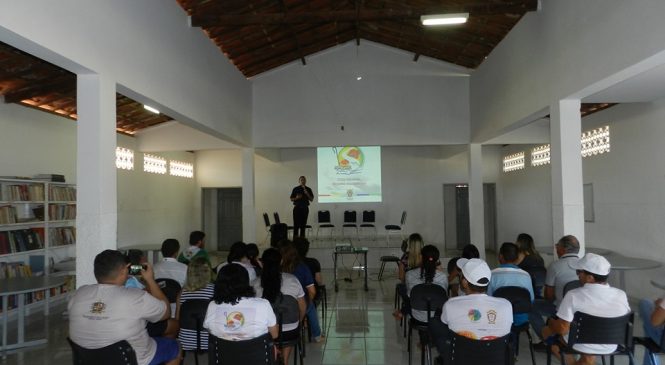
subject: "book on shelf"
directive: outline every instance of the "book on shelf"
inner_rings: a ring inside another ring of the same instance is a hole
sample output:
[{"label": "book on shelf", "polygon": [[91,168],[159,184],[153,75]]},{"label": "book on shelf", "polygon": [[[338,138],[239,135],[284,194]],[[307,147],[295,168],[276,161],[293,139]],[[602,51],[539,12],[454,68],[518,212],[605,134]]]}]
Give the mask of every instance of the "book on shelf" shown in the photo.
[{"label": "book on shelf", "polygon": [[17,223],[17,218],[16,209],[14,206],[10,205],[2,205],[4,206],[0,206],[0,224],[12,224]]},{"label": "book on shelf", "polygon": [[[22,262],[0,262],[0,280],[3,280],[15,278],[25,278],[35,276],[39,276],[36,271],[40,268],[35,266],[35,270],[33,273],[33,267]],[[48,288],[50,297],[55,297],[60,294],[68,292],[73,286],[71,278],[61,286],[49,289]],[[26,294],[25,299],[25,305],[40,301],[45,299],[45,290],[41,290]],[[7,297],[8,299],[8,309],[11,310],[18,306],[18,295],[11,295]],[[38,256],[40,255],[34,257],[34,262],[37,266],[42,265],[41,267],[42,273],[44,269],[44,256]],[[0,314],[5,310],[0,302]],[[30,257],[30,262],[33,263],[33,256]]]},{"label": "book on shelf", "polygon": [[51,228],[49,231],[50,245],[51,247],[68,245],[76,243],[76,227],[58,227],[56,228]]},{"label": "book on shelf", "polygon": [[65,182],[65,177],[64,175],[56,174],[39,174],[34,176],[34,180],[46,181],[55,182]]},{"label": "book on shelf", "polygon": [[3,193],[2,200],[9,201],[44,201],[44,184],[31,184],[27,183],[25,184],[16,184],[6,185],[5,189],[3,189]]},{"label": "book on shelf", "polygon": [[76,219],[76,204],[51,204],[48,206],[49,210],[49,220],[71,220]]},{"label": "book on shelf", "polygon": [[43,241],[44,243],[43,232],[43,228],[40,232],[38,229],[20,229],[22,230],[0,231],[0,255],[22,252],[35,250],[44,248]]},{"label": "book on shelf", "polygon": [[54,201],[76,201],[76,188],[69,186],[59,186],[49,185],[49,200]]}]

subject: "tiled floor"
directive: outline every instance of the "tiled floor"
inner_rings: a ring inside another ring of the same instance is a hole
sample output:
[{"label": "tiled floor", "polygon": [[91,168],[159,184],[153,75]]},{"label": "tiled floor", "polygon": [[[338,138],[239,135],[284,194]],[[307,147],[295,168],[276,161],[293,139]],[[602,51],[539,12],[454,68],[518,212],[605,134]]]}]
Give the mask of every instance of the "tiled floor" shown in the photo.
[{"label": "tiled floor", "polygon": [[[328,305],[326,339],[323,343],[307,343],[305,364],[345,365],[366,364],[384,364],[389,365],[408,364],[408,356],[406,350],[406,341],[402,336],[402,329],[392,315],[396,275],[393,269],[387,270],[382,281],[377,280],[378,270],[370,270],[369,291],[362,290],[362,281],[356,272],[339,272],[340,278],[351,278],[352,282],[339,280],[339,292],[335,294],[331,271],[324,272],[328,286]],[[67,320],[63,317],[64,305],[54,307],[48,321],[48,345],[9,354],[0,364],[34,365],[43,364],[71,364],[71,354],[66,341],[67,331]],[[33,337],[43,334],[44,321],[41,312],[31,316],[29,324],[29,334]],[[531,361],[525,336],[521,336],[519,364],[530,365]],[[536,353],[537,364],[546,364],[544,353]],[[635,326],[635,335],[642,335],[641,322],[637,318]],[[413,364],[420,364],[419,350],[413,353]],[[194,364],[193,356],[188,355],[184,364]],[[636,356],[641,364],[642,349],[638,347]],[[627,360],[619,357],[616,364],[628,364]],[[200,359],[201,363],[208,363],[204,354]],[[414,339],[414,346],[417,341],[417,335]]]}]

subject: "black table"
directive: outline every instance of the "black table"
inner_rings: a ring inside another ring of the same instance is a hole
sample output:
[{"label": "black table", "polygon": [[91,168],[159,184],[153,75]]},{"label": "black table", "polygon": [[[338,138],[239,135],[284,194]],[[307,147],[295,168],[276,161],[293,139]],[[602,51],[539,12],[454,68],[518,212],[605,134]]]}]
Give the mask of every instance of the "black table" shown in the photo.
[{"label": "black table", "polygon": [[368,270],[367,259],[368,247],[337,246],[334,251],[333,263],[334,269],[334,282],[335,292],[339,291],[338,290],[337,273],[337,267],[338,255],[346,255],[344,254],[354,255],[358,256],[359,254],[364,256],[364,264],[361,268],[364,272],[364,290],[368,292]]}]

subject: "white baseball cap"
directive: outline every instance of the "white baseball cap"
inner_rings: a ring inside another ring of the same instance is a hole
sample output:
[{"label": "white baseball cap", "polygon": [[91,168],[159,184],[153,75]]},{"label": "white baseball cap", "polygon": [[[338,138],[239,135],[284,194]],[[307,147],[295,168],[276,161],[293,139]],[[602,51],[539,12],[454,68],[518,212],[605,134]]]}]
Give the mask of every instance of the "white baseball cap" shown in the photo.
[{"label": "white baseball cap", "polygon": [[597,254],[591,253],[587,253],[584,257],[574,262],[570,262],[569,265],[572,268],[578,270],[583,270],[593,274],[604,276],[609,275],[611,267],[611,265],[607,259]]},{"label": "white baseball cap", "polygon": [[491,271],[489,267],[486,262],[481,259],[475,258],[469,259],[463,258],[459,258],[456,264],[462,271],[464,278],[471,284],[477,286],[483,287],[488,285],[490,281],[491,277]]}]

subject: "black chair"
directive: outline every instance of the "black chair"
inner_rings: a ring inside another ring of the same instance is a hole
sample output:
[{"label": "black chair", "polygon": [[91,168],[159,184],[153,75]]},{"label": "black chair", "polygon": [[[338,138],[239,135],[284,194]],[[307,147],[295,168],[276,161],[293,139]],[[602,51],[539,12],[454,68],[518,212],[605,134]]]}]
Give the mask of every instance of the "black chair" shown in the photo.
[{"label": "black chair", "polygon": [[[562,365],[566,365],[565,354],[577,354],[596,355],[600,356],[604,365],[605,361],[604,356],[610,356],[611,360],[611,364],[614,364],[614,355],[625,355],[629,357],[629,364],[634,364],[634,360],[632,351],[633,341],[633,327],[634,313],[632,312],[622,316],[610,318],[599,317],[580,312],[575,312],[570,327],[567,344],[560,341],[555,344],[560,348]],[[572,348],[576,344],[617,344],[617,350],[610,354],[603,354],[583,353]],[[551,365],[551,347],[547,347],[547,364]]]},{"label": "black chair", "polygon": [[534,267],[530,267],[527,271],[531,277],[533,290],[534,290],[534,295],[535,299],[542,299],[544,296],[544,290],[546,275],[546,268],[542,266],[538,266]]},{"label": "black chair", "polygon": [[563,295],[565,298],[566,293],[571,290],[577,288],[581,287],[582,285],[579,280],[574,280],[565,284],[563,290]]},{"label": "black chair", "polygon": [[264,212],[263,214],[263,218],[266,230],[266,235],[264,239],[264,243],[268,242],[268,237],[270,236],[271,232],[271,223],[270,223],[268,214]]},{"label": "black chair", "polygon": [[[634,344],[638,344],[645,347],[645,357],[648,356],[651,358],[651,364],[657,364],[656,354],[661,354],[665,353],[665,331],[660,339],[660,343],[656,343],[654,340],[649,337],[633,337]],[[645,318],[644,320],[649,320],[649,318]]]},{"label": "black chair", "polygon": [[[428,320],[434,316],[435,311],[440,310],[448,299],[446,290],[441,286],[431,283],[424,284],[419,284],[413,287],[409,296],[411,307],[411,311],[418,310],[427,312],[427,320],[423,322],[417,320],[411,315],[408,324],[407,350],[409,354],[409,365],[411,364],[411,346],[412,330],[415,329],[420,333],[421,342],[428,337]],[[429,340],[425,340],[421,345],[421,364],[431,364],[431,345]]]},{"label": "black chair", "polygon": [[465,337],[449,331],[450,344],[447,353],[442,355],[445,365],[468,365],[472,364],[495,365],[513,365],[515,360],[512,351],[512,345],[510,339],[510,334],[491,340],[476,340]]},{"label": "black chair", "polygon": [[[532,310],[532,304],[530,294],[527,288],[515,286],[505,286],[495,290],[493,296],[507,299],[512,305],[513,314],[529,314]],[[533,344],[533,340],[529,330],[530,325],[528,321],[518,326],[513,324],[511,331],[514,335],[515,343],[515,355],[519,357],[519,337],[522,332],[525,332],[528,338],[530,352],[532,360],[532,364],[536,365]]]},{"label": "black chair", "polygon": [[[273,213],[273,219],[274,217],[275,224],[280,224],[282,223],[280,219],[278,211]],[[292,232],[294,229],[294,227],[289,225],[287,225],[287,230],[288,232]]]},{"label": "black chair", "polygon": [[303,348],[300,323],[297,331],[298,335],[296,339],[289,340],[283,339],[283,324],[299,322],[300,318],[300,314],[297,299],[289,295],[279,295],[275,302],[271,303],[274,312],[276,316],[279,330],[278,338],[275,342],[275,347],[280,348],[294,346],[294,365],[298,365],[298,359],[300,359],[300,364],[302,365],[304,355],[302,350]]},{"label": "black chair", "polygon": [[176,303],[178,295],[182,289],[180,284],[176,280],[168,278],[159,278],[155,280],[164,294],[166,296],[170,303]]},{"label": "black chair", "polygon": [[370,228],[374,230],[374,238],[372,239],[376,240],[377,232],[377,230],[375,224],[375,211],[373,210],[364,210],[362,213],[362,222],[360,225],[361,232],[363,228]]},{"label": "black chair", "polygon": [[384,271],[386,263],[388,262],[392,262],[396,263],[399,268],[399,261],[400,261],[399,257],[392,255],[384,255],[386,256],[381,256],[380,259],[381,264],[380,269],[378,276],[378,281],[382,280],[382,275]]},{"label": "black chair", "polygon": [[[178,337],[180,343],[183,351],[183,358],[187,351],[193,351],[195,355],[195,364],[199,365],[198,357],[199,353],[204,352],[208,350],[208,331],[202,327],[210,300],[204,299],[195,299],[193,300],[188,300],[181,304],[180,309],[180,316],[179,320],[180,330]],[[189,344],[193,339],[196,344],[193,348]]]},{"label": "black chair", "polygon": [[213,335],[209,335],[209,349],[208,353],[209,361],[209,365],[275,365],[273,350],[273,341],[269,333],[253,339],[238,341],[232,341],[221,339]]},{"label": "black chair", "polygon": [[326,228],[330,229],[330,237],[332,238],[335,226],[331,223],[331,215],[329,211],[328,210],[324,210],[322,211],[318,211],[317,216],[318,220],[318,225],[316,235],[317,240],[319,236],[319,230],[322,228]]},{"label": "black chair", "polygon": [[88,365],[92,364],[97,365],[138,365],[136,354],[134,350],[129,343],[125,340],[120,341],[108,346],[96,349],[90,349],[84,348],[75,343],[68,337],[67,340],[72,350],[73,365]]},{"label": "black chair", "polygon": [[317,285],[316,290],[316,295],[314,299],[314,304],[317,308],[321,307],[321,329],[324,333],[327,323],[327,290],[325,285]]},{"label": "black chair", "polygon": [[403,235],[402,228],[405,224],[406,222],[407,212],[403,211],[401,216],[400,223],[399,225],[385,225],[386,235],[386,241],[387,245],[389,242],[389,238],[391,233],[395,232],[395,233],[399,232],[403,240]]},{"label": "black chair", "polygon": [[345,237],[345,228],[351,228],[355,229],[357,239],[359,239],[359,234],[357,222],[357,215],[356,211],[353,211],[348,210],[344,211],[344,221],[342,227],[342,236]]}]

